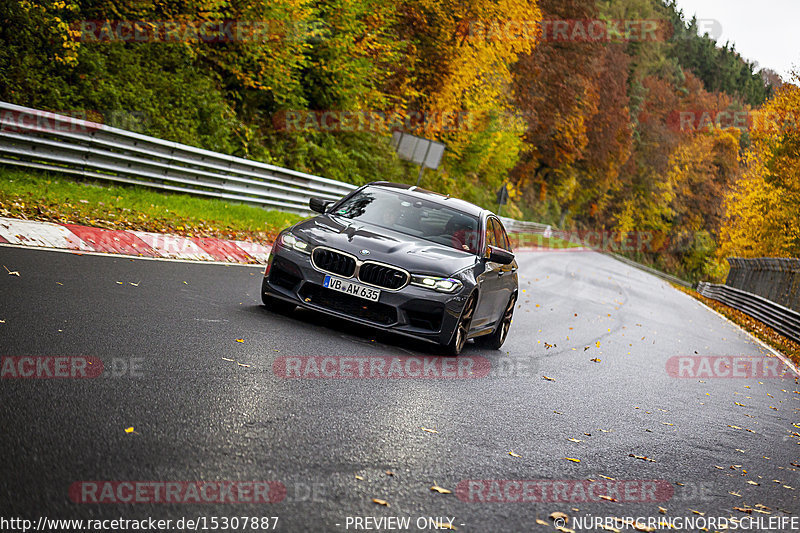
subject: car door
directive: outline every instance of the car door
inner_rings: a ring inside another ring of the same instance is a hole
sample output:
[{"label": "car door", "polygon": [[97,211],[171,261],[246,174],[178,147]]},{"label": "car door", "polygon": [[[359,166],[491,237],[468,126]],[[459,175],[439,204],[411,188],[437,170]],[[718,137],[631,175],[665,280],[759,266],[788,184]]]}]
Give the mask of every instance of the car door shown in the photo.
[{"label": "car door", "polygon": [[493,216],[486,219],[484,250],[481,261],[482,270],[477,276],[479,295],[478,303],[473,320],[472,327],[476,329],[489,326],[497,320],[498,313],[497,308],[505,303],[501,304],[499,299],[503,298],[506,274],[503,270],[504,265],[489,260],[488,255],[489,246],[504,248],[506,244],[497,242],[498,232],[495,225],[500,223]]},{"label": "car door", "polygon": [[[498,317],[503,314],[511,296],[518,289],[518,282],[516,272],[518,268],[516,261],[508,265],[502,265],[500,269],[500,292],[498,298],[498,303],[500,307],[497,310]],[[499,219],[494,219],[495,239],[499,246],[507,251],[512,252],[509,238],[505,229]]]}]

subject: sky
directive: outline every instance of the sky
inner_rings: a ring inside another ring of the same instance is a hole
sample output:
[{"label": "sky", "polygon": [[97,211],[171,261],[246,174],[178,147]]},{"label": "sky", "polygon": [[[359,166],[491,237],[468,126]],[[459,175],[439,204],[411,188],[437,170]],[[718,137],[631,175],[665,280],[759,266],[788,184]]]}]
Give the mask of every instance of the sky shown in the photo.
[{"label": "sky", "polygon": [[706,31],[722,45],[727,41],[735,43],[737,51],[746,59],[757,62],[760,68],[769,68],[778,72],[784,80],[790,80],[790,73],[793,69],[800,72],[800,0],[762,0],[755,2],[751,0],[677,0],[678,7],[683,10],[685,19],[691,19],[692,15],[696,15],[702,29]]}]

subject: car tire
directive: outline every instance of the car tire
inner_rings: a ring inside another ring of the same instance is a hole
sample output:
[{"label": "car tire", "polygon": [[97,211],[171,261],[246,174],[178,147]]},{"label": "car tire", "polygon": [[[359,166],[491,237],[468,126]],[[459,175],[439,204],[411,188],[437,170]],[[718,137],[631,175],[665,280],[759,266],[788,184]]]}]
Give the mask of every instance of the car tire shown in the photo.
[{"label": "car tire", "polygon": [[463,309],[458,321],[450,343],[446,347],[449,355],[458,356],[462,351],[466,343],[477,301],[477,292],[473,292],[468,299]]},{"label": "car tire", "polygon": [[476,338],[475,342],[480,345],[495,350],[500,349],[505,342],[511,322],[513,318],[514,307],[516,303],[517,295],[516,293],[512,295],[500,321],[494,331],[490,334]]}]

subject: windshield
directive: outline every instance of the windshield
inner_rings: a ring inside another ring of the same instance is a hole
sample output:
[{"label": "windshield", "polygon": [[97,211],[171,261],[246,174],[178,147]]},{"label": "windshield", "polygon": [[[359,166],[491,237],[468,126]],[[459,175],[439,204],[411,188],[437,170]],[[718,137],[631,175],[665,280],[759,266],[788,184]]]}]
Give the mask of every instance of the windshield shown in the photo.
[{"label": "windshield", "polygon": [[337,216],[370,224],[420,238],[470,253],[477,253],[479,236],[479,222],[477,217],[462,212],[436,203],[420,199],[398,192],[375,188],[367,188],[342,202],[331,214]]}]

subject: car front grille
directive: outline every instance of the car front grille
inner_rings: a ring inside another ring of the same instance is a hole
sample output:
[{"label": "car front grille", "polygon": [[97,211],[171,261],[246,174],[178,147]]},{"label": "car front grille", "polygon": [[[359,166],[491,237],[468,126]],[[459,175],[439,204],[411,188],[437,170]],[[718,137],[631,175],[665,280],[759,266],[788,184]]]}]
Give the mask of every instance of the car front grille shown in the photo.
[{"label": "car front grille", "polygon": [[397,312],[394,307],[377,302],[373,302],[329,289],[307,282],[300,291],[300,296],[305,301],[324,308],[368,321],[385,325],[391,325],[397,321]]},{"label": "car front grille", "polygon": [[385,265],[373,263],[365,263],[360,266],[358,278],[361,282],[391,290],[396,290],[405,286],[409,279],[409,275],[404,271]]},{"label": "car front grille", "polygon": [[356,261],[354,257],[340,253],[330,249],[324,248],[316,248],[313,252],[312,257],[314,265],[319,269],[327,272],[347,278],[352,277],[355,272],[356,265]]}]

